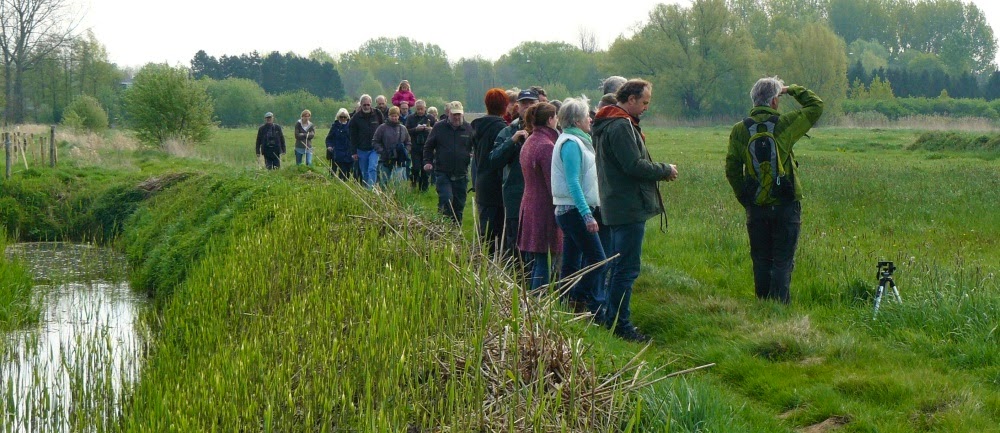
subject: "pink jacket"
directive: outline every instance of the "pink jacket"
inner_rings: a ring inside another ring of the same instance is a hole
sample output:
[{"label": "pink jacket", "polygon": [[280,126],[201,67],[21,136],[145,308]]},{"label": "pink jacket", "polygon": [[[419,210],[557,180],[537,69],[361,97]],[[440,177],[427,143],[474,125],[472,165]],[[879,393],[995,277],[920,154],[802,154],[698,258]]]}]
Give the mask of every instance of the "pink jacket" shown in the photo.
[{"label": "pink jacket", "polygon": [[412,91],[406,90],[408,91],[397,91],[393,96],[391,101],[393,105],[398,107],[402,101],[406,101],[411,109],[414,107],[416,100],[414,95]]}]

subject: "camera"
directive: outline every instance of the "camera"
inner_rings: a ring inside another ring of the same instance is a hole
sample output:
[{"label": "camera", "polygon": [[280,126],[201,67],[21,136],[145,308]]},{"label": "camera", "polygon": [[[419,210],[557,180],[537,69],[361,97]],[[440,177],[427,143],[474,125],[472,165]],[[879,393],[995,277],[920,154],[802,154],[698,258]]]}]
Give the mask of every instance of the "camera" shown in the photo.
[{"label": "camera", "polygon": [[877,265],[877,269],[876,278],[891,277],[893,273],[896,268],[892,261],[879,261]]}]

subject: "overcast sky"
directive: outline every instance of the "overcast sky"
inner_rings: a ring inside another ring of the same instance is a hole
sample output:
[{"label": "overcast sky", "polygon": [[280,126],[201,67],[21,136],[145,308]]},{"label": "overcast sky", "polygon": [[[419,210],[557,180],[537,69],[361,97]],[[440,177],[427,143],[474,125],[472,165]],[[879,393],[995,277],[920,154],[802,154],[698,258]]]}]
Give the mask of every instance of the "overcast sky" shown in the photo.
[{"label": "overcast sky", "polygon": [[[106,47],[111,61],[121,66],[141,66],[149,62],[187,65],[199,49],[213,56],[244,54],[256,50],[262,53],[291,51],[304,56],[318,47],[334,55],[355,49],[371,38],[407,36],[415,41],[439,45],[451,61],[477,56],[493,61],[524,41],[561,41],[577,45],[582,28],[594,33],[600,47],[605,48],[620,34],[631,35],[637,24],[645,21],[655,4],[665,2],[652,0],[614,0],[601,2],[534,0],[507,0],[500,2],[469,1],[465,8],[454,1],[340,0],[285,2],[254,0],[183,0],[161,1],[109,0],[71,0],[77,2],[82,29],[90,28]],[[983,12],[996,34],[1000,34],[1000,0],[973,0]],[[666,3],[691,4],[685,0],[667,0]]]}]

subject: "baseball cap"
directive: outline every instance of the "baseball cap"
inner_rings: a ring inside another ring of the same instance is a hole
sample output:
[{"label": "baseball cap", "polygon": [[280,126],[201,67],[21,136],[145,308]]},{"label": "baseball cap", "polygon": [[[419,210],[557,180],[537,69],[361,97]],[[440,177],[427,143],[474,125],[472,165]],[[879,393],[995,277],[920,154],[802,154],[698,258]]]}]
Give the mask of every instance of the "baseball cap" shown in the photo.
[{"label": "baseball cap", "polygon": [[266,118],[268,118],[273,117],[273,113],[271,112],[266,112],[264,116]]},{"label": "baseball cap", "polygon": [[535,90],[527,89],[519,92],[517,99],[517,101],[528,100],[539,100],[538,94]]},{"label": "baseball cap", "polygon": [[462,114],[464,113],[462,104],[458,101],[453,101],[448,104],[449,112],[452,114]]}]

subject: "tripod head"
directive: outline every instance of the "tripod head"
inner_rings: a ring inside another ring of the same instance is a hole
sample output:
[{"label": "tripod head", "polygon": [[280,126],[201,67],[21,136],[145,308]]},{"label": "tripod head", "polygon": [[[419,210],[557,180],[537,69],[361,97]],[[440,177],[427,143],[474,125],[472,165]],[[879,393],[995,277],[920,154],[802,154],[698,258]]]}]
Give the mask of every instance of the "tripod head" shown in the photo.
[{"label": "tripod head", "polygon": [[896,268],[892,261],[879,261],[877,265],[877,271],[876,278],[891,278],[893,273]]}]

